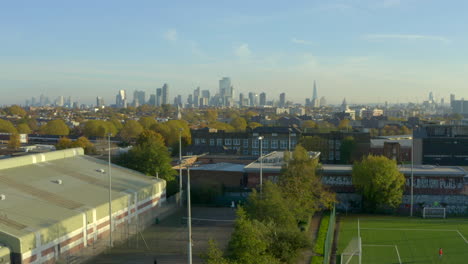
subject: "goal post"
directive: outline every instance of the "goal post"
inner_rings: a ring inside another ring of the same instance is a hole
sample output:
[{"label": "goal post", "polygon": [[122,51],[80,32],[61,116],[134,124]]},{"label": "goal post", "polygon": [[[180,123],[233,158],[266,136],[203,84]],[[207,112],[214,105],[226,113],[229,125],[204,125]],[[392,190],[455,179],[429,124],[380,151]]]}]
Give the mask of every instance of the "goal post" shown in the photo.
[{"label": "goal post", "polygon": [[423,218],[446,218],[446,208],[436,207],[424,207],[423,210]]},{"label": "goal post", "polygon": [[361,239],[358,235],[358,237],[353,237],[341,254],[341,259],[340,263],[343,264],[359,264],[361,263],[362,253],[362,246]]}]

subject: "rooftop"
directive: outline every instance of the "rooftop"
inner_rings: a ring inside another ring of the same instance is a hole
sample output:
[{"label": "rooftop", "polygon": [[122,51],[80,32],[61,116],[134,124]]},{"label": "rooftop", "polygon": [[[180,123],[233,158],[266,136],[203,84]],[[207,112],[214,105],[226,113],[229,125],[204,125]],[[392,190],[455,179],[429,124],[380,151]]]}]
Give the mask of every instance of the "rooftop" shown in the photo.
[{"label": "rooftop", "polygon": [[[34,231],[44,229],[57,223],[81,217],[82,213],[88,210],[108,203],[109,196],[108,191],[108,163],[84,155],[81,148],[64,150],[0,160],[0,195],[4,195],[4,200],[0,200],[0,233],[5,233],[15,237],[22,237]],[[116,165],[112,165],[112,194],[114,203],[117,199],[127,196],[145,188],[165,181],[152,178],[131,170],[126,169]]]}]

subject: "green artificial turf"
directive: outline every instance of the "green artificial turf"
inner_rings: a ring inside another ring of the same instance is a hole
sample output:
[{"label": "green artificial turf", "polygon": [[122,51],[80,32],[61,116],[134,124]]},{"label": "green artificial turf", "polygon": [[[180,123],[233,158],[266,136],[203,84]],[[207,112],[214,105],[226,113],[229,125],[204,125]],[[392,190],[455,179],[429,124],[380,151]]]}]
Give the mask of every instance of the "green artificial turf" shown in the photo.
[{"label": "green artificial turf", "polygon": [[[431,263],[464,264],[468,263],[468,218],[429,219],[400,217],[378,216],[371,216],[353,215],[355,216],[341,217],[338,241],[338,249],[337,253],[341,254],[353,237],[358,237],[358,220],[359,218],[360,233],[362,244],[362,264],[368,264],[404,263],[417,263],[426,264]],[[351,264],[358,263],[358,257],[353,257],[349,263]],[[439,259],[438,248],[443,248],[443,256]]]}]

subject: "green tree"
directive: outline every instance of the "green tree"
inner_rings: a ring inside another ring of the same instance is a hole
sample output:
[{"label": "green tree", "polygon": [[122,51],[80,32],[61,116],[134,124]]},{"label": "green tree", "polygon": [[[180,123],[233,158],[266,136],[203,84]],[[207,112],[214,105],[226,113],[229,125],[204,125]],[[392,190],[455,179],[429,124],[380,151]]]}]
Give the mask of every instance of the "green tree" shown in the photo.
[{"label": "green tree", "polygon": [[302,128],[317,128],[318,126],[314,121],[308,120],[306,122],[305,120],[302,124]]},{"label": "green tree", "polygon": [[356,148],[356,143],[354,137],[350,136],[346,136],[341,142],[340,150],[341,156],[340,155],[341,161],[341,163],[346,164],[347,164],[353,161],[352,160],[353,154]]},{"label": "green tree", "polygon": [[140,118],[138,122],[141,124],[144,129],[150,129],[151,127],[152,126],[157,123],[154,117],[146,116],[144,116]]},{"label": "green tree", "polygon": [[2,119],[0,119],[0,133],[10,133],[15,134],[13,133],[18,133],[17,129],[16,129],[10,121]]},{"label": "green tree", "polygon": [[218,117],[218,114],[216,110],[212,109],[208,109],[205,114],[205,120],[209,123],[217,121]]},{"label": "green tree", "polygon": [[122,139],[128,142],[129,142],[133,139],[137,138],[143,131],[144,130],[140,123],[134,120],[127,120],[124,125],[122,129],[120,130],[119,135]]},{"label": "green tree", "polygon": [[259,123],[255,122],[250,122],[249,124],[248,122],[248,127],[252,128],[250,129],[255,129],[257,127],[262,127],[263,125]]},{"label": "green tree", "polygon": [[245,119],[241,117],[238,117],[234,119],[230,122],[231,127],[232,125],[236,131],[245,131],[246,127],[247,127],[247,123]]},{"label": "green tree", "polygon": [[31,130],[27,123],[21,123],[17,125],[17,129],[19,134],[30,134],[31,132]]},{"label": "green tree", "polygon": [[21,117],[25,117],[27,114],[27,112],[21,107],[17,105],[12,105],[7,109],[7,113],[11,115],[16,115]]},{"label": "green tree", "polygon": [[338,129],[343,130],[348,130],[352,128],[350,124],[350,120],[346,119],[342,119],[344,120],[341,120],[338,126]]},{"label": "green tree", "polygon": [[61,137],[58,141],[56,145],[55,146],[57,150],[66,149],[71,148],[73,143],[72,140],[67,137]]},{"label": "green tree", "polygon": [[214,240],[210,239],[208,242],[208,248],[207,253],[202,255],[202,257],[205,261],[206,264],[234,264],[234,263],[223,257],[223,253],[219,248],[217,244]]},{"label": "green tree", "polygon": [[249,219],[244,209],[240,207],[237,211],[237,216],[234,229],[229,244],[229,248],[230,258],[242,264],[268,264],[281,263],[267,252],[270,240],[268,236],[269,232],[268,227],[264,224],[256,220]]},{"label": "green tree", "polygon": [[21,147],[20,137],[19,134],[15,133],[14,133],[10,135],[8,143],[8,148],[11,149],[16,150]]},{"label": "green tree", "polygon": [[319,136],[305,136],[300,139],[300,145],[304,147],[307,151],[317,151],[321,152],[321,155],[323,155],[327,156],[328,152],[328,149],[327,140]]},{"label": "green tree", "polygon": [[298,221],[306,221],[306,219],[317,211],[324,207],[329,208],[335,200],[335,196],[324,187],[316,172],[318,165],[318,161],[311,158],[306,150],[302,146],[298,145],[294,150],[291,156],[289,152],[285,152],[284,158],[285,162],[283,166],[279,180],[279,185],[283,192],[289,199],[289,205],[295,216]]},{"label": "green tree", "polygon": [[118,158],[117,163],[125,167],[139,171],[150,176],[155,176],[157,175],[168,182],[175,182],[176,171],[172,168],[170,155],[164,143],[163,137],[159,134],[150,130],[144,130],[139,136],[134,147],[127,153],[123,154]]},{"label": "green tree", "polygon": [[79,147],[84,149],[85,153],[86,154],[90,154],[95,153],[96,150],[95,149],[94,144],[89,141],[88,138],[81,136],[83,137],[80,137],[75,141],[71,144],[71,147]]},{"label": "green tree", "polygon": [[211,122],[208,126],[208,127],[213,128],[219,130],[223,130],[227,132],[231,132],[235,131],[235,128],[229,124],[217,121],[213,122]]},{"label": "green tree", "polygon": [[50,121],[40,129],[42,134],[51,135],[55,135],[64,136],[68,135],[70,131],[69,128],[62,119],[56,119],[51,121]]},{"label": "green tree", "polygon": [[105,137],[109,134],[112,134],[113,136],[117,135],[118,131],[119,130],[115,127],[114,122],[110,121],[98,120],[88,120],[84,125],[83,130],[83,134],[87,137]]},{"label": "green tree", "polygon": [[383,156],[375,156],[369,155],[361,161],[354,164],[352,172],[352,176],[353,184],[359,193],[360,192],[363,196],[363,205],[365,209],[371,212],[375,212],[379,209],[383,209],[387,207],[395,208],[399,206],[401,202],[404,188],[405,178],[403,174],[399,170],[396,162]]}]

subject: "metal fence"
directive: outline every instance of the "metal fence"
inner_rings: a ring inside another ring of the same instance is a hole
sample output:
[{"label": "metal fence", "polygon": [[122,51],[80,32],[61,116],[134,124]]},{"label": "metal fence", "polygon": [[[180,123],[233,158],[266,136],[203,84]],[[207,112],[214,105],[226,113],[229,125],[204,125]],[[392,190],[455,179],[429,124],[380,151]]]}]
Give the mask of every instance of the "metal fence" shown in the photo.
[{"label": "metal fence", "polygon": [[[167,198],[165,202],[158,205],[157,207],[150,209],[146,212],[135,217],[131,222],[127,221],[115,226],[113,230],[113,241],[114,247],[125,245],[125,247],[130,249],[139,248],[145,248],[149,249],[141,233],[143,231],[147,228],[173,212],[178,206],[180,199],[180,194],[176,193],[175,195]],[[103,253],[109,252],[109,240],[107,236],[93,242],[80,250],[72,254],[68,253],[69,252],[60,255],[56,262],[70,264],[87,262],[96,256]]]},{"label": "metal fence", "polygon": [[330,213],[330,217],[329,222],[326,239],[325,238],[324,253],[324,259],[323,264],[327,264],[330,262],[330,258],[331,254],[335,227],[336,219],[336,215],[335,206],[334,206]]}]

